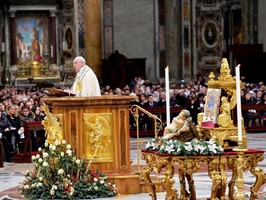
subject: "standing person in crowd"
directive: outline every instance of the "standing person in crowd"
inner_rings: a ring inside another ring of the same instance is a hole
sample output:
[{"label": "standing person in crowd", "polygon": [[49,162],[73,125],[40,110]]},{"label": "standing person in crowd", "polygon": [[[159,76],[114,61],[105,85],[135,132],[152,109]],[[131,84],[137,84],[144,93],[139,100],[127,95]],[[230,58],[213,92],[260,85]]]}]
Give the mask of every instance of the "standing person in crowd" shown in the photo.
[{"label": "standing person in crowd", "polygon": [[80,56],[77,56],[73,61],[73,66],[75,70],[77,73],[74,83],[72,87],[72,90],[66,91],[72,93],[73,93],[78,97],[86,97],[97,96],[101,96],[101,92],[99,83],[97,78],[95,74],[91,68],[87,65],[86,66],[86,62],[84,58]]},{"label": "standing person in crowd", "polygon": [[[35,116],[33,112],[31,110],[29,106],[25,105],[22,108],[20,117],[23,127],[26,122],[34,122],[35,120]],[[36,131],[32,131],[30,132],[30,136],[32,143],[32,150],[35,151],[37,150],[37,138]]]},{"label": "standing person in crowd", "polygon": [[[261,98],[259,102],[257,102],[257,104],[261,104],[266,105],[266,93],[265,92],[261,95],[260,99]],[[266,116],[266,110],[262,110],[260,115],[262,116]]]},{"label": "standing person in crowd", "polygon": [[6,112],[6,108],[4,104],[5,103],[0,102],[0,112],[5,115],[8,114]]},{"label": "standing person in crowd", "polygon": [[258,90],[256,94],[256,101],[258,104],[261,100],[261,96],[262,98],[263,92],[259,90]]},{"label": "standing person in crowd", "polygon": [[197,96],[196,92],[192,91],[188,97],[187,100],[187,109],[192,113],[194,112],[192,111],[194,107],[194,102],[196,101],[197,97]]},{"label": "standing person in crowd", "polygon": [[23,138],[24,136],[24,129],[22,125],[21,120],[16,110],[16,106],[14,105],[8,105],[7,108],[7,116],[6,116],[11,125],[10,132],[10,138],[8,138],[11,145],[11,151],[14,155],[14,153],[18,153],[18,146],[20,138]]},{"label": "standing person in crowd", "polygon": [[11,125],[6,116],[0,110],[0,137],[2,140],[2,142],[5,154],[5,161],[8,162],[12,162],[10,148],[9,144],[10,138],[10,133]]},{"label": "standing person in crowd", "polygon": [[205,102],[204,99],[205,95],[203,93],[199,93],[196,100],[194,101],[192,112],[191,114],[193,122],[196,124],[197,124],[197,118],[198,114],[204,111],[204,106]]},{"label": "standing person in crowd", "polygon": [[144,108],[151,107],[157,107],[158,106],[158,102],[155,102],[153,99],[153,95],[151,94],[149,94],[147,98],[148,101],[145,103],[144,104],[143,108],[144,106]]},{"label": "standing person in crowd", "polygon": [[147,102],[146,95],[143,93],[139,95],[139,105],[142,107],[144,107],[144,104]]},{"label": "standing person in crowd", "polygon": [[[243,116],[245,124],[245,125],[249,127],[253,125],[254,123],[257,126],[261,125],[259,123],[259,115],[255,109],[249,109],[251,110],[243,111]],[[244,98],[243,104],[256,104],[256,102],[254,98],[252,98],[252,96],[250,92],[247,92],[245,95],[245,100]]]},{"label": "standing person in crowd", "polygon": [[154,91],[153,92],[153,99],[155,102],[159,102],[160,100],[160,93],[156,90]]},{"label": "standing person in crowd", "polygon": [[[154,95],[150,94],[147,99],[148,101],[145,103],[144,103],[143,107],[145,108],[149,108],[158,107],[158,102],[156,102],[153,100],[153,96]],[[147,129],[150,130],[152,129],[153,125],[153,119],[152,119],[147,115],[145,115],[145,124],[147,124]]]},{"label": "standing person in crowd", "polygon": [[[37,122],[42,122],[44,120],[45,116],[44,112],[42,112],[42,107],[40,105],[36,105],[32,110],[33,114],[34,112],[35,119],[33,119]],[[37,147],[42,147],[42,148],[44,147],[45,139],[46,139],[45,136],[45,130],[43,129],[39,130],[36,130],[36,134],[37,142],[36,140],[37,144],[36,143]]]}]

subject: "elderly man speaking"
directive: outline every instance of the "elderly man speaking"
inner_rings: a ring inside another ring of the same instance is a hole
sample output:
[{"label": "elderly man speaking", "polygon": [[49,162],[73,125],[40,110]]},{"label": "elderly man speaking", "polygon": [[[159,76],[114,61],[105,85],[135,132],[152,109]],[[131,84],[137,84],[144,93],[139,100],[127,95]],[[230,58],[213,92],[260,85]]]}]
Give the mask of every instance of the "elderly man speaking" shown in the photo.
[{"label": "elderly man speaking", "polygon": [[97,78],[95,74],[92,69],[88,66],[87,67],[86,62],[84,58],[80,56],[77,56],[73,61],[73,66],[77,73],[75,78],[74,83],[72,87],[70,92],[74,93],[77,97],[86,97],[97,96],[101,96],[101,93],[99,83]]}]

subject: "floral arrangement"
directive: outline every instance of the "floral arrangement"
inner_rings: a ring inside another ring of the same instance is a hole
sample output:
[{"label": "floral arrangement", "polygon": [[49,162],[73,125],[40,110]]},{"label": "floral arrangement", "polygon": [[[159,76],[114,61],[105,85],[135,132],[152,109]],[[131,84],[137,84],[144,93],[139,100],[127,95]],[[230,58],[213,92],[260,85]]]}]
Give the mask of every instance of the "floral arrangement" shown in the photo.
[{"label": "floral arrangement", "polygon": [[70,145],[63,140],[61,143],[56,141],[54,145],[46,143],[44,149],[38,148],[41,153],[31,157],[35,167],[34,172],[26,171],[25,177],[20,187],[21,195],[27,199],[91,199],[108,197],[112,197],[117,194],[117,190],[114,184],[108,182],[107,177],[97,170],[90,170],[87,163],[82,160],[78,159],[74,155]]},{"label": "floral arrangement", "polygon": [[197,140],[195,139],[189,142],[183,142],[176,140],[165,140],[151,139],[146,145],[146,150],[155,151],[162,154],[183,155],[187,156],[196,155],[216,155],[220,154],[224,152],[223,148],[215,141],[214,140],[204,141]]}]

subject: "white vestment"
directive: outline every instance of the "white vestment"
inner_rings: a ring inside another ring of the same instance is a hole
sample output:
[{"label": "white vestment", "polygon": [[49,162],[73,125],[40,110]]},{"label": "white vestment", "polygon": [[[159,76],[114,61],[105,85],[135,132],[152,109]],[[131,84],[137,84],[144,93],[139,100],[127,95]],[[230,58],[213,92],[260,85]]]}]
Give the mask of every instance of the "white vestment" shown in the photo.
[{"label": "white vestment", "polygon": [[73,91],[77,97],[86,97],[97,96],[101,96],[101,93],[99,83],[97,78],[95,74],[91,68],[86,65],[85,64],[77,74],[73,85],[72,88]]}]

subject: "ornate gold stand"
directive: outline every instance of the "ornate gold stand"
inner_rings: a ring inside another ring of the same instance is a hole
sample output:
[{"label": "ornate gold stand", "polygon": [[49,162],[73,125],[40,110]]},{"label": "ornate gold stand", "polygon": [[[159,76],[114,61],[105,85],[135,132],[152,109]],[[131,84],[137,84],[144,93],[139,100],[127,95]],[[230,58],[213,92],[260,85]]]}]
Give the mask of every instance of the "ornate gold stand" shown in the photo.
[{"label": "ornate gold stand", "polygon": [[[149,188],[152,200],[156,200],[157,198],[154,184],[151,180],[150,175],[153,172],[163,172],[161,182],[166,192],[166,200],[191,199],[197,199],[195,191],[193,176],[196,172],[198,172],[202,165],[208,165],[208,174],[212,181],[211,195],[210,200],[221,199],[227,199],[225,192],[228,185],[229,189],[228,199],[235,199],[240,200],[244,199],[243,188],[244,184],[243,177],[243,171],[248,170],[257,178],[254,184],[251,188],[251,199],[255,199],[257,196],[257,192],[261,185],[265,183],[265,175],[261,169],[257,167],[257,164],[264,159],[264,151],[250,150],[248,151],[242,151],[226,153],[214,156],[188,156],[162,155],[149,151],[142,151],[142,158],[146,161],[147,165],[143,169],[141,173],[141,179],[146,183]],[[175,182],[173,178],[175,173],[175,167],[176,165],[179,171],[180,190],[180,194],[178,194],[178,190],[172,187]],[[229,184],[227,184],[227,176],[226,167],[232,171],[232,177]],[[186,190],[184,177],[188,180],[190,195]],[[236,182],[238,189],[234,197],[234,188]]]}]

